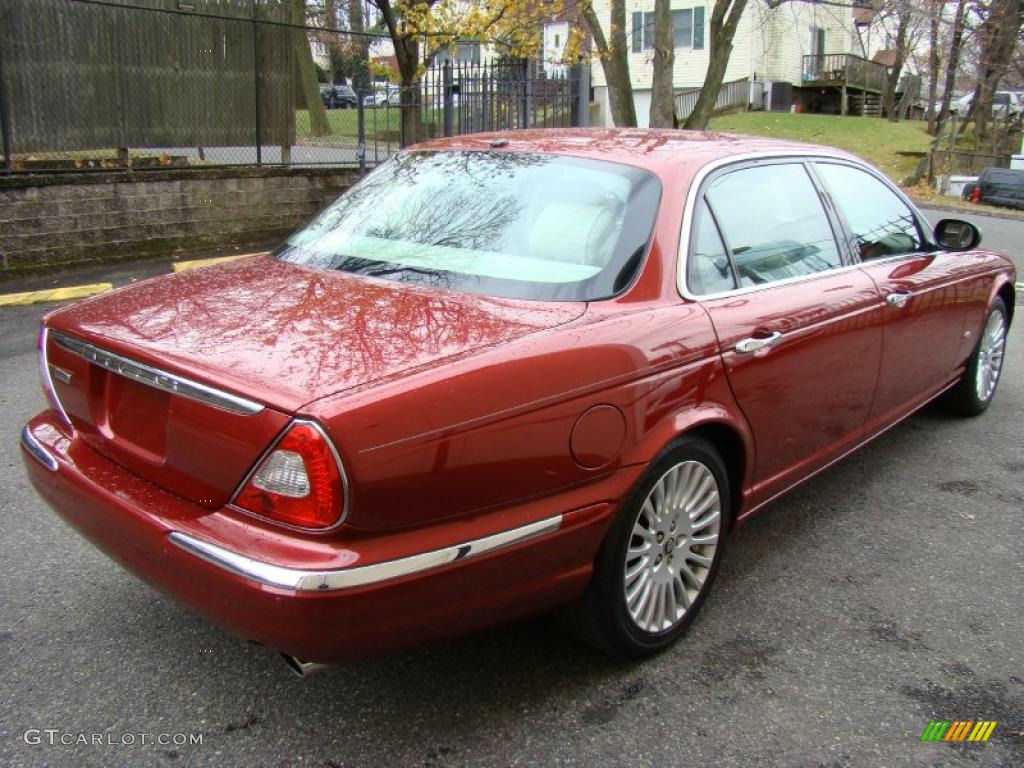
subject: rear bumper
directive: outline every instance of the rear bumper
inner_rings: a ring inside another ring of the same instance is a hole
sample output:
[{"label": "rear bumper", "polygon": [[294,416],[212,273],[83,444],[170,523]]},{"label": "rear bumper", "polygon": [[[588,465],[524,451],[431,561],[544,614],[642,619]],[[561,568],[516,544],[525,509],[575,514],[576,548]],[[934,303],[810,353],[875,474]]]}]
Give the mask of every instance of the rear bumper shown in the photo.
[{"label": "rear bumper", "polygon": [[204,509],[142,480],[61,431],[54,414],[44,413],[32,420],[22,434],[23,457],[30,481],[45,501],[95,545],[144,580],[240,636],[310,661],[337,661],[392,651],[493,625],[571,600],[583,590],[618,499],[627,492],[641,468],[623,469],[585,488],[469,520],[446,522],[417,531],[368,535],[340,532],[331,538],[298,535],[228,511]]}]

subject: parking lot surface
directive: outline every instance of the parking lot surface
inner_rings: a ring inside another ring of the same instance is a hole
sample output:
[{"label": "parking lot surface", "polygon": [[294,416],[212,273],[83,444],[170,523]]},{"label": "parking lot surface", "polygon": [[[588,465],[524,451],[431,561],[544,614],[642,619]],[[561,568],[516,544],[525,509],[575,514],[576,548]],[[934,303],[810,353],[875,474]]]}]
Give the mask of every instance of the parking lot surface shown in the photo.
[{"label": "parking lot surface", "polygon": [[[9,766],[648,766],[1022,766],[1024,753],[1024,313],[1012,328],[1000,390],[987,415],[965,421],[929,407],[767,509],[731,537],[717,585],[697,622],[675,648],[643,663],[617,664],[567,638],[544,618],[396,656],[337,666],[303,681],[293,677],[273,652],[238,641],[135,579],[90,546],[43,505],[24,480],[17,437],[23,423],[43,407],[33,341],[41,305],[0,312],[0,455],[3,532],[0,536],[0,653],[0,765]],[[995,720],[997,724],[988,743],[922,743],[921,736],[930,720]],[[1008,222],[1004,236],[1024,243],[1024,223]]]}]

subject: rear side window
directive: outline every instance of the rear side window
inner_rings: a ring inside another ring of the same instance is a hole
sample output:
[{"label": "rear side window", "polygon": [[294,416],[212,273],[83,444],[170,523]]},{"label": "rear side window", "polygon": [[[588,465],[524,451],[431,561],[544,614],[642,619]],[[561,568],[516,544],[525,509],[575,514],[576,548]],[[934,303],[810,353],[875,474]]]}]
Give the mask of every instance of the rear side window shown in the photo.
[{"label": "rear side window", "polygon": [[730,254],[741,287],[757,285],[812,274],[840,266],[841,258],[832,229],[816,189],[803,164],[783,163],[744,168],[724,174],[710,184],[705,194]]},{"label": "rear side window", "polygon": [[889,187],[867,172],[850,166],[831,163],[818,163],[815,167],[855,238],[855,246],[863,260],[920,251],[924,246],[915,218],[911,210]]}]

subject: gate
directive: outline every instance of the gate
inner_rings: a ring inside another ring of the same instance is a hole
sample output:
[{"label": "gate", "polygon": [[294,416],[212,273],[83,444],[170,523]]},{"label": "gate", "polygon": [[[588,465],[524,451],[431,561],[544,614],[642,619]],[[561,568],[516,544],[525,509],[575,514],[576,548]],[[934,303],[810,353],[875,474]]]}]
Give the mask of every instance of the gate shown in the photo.
[{"label": "gate", "polygon": [[[421,80],[413,87],[411,97],[404,100],[400,89],[390,83],[360,94],[360,156],[362,166],[378,164],[402,147],[435,138],[483,132],[508,131],[519,129],[585,126],[589,101],[589,67],[582,65],[546,72],[542,64],[525,60],[500,60],[495,62],[474,63],[449,61],[427,68]],[[403,120],[403,111],[414,114]]]}]

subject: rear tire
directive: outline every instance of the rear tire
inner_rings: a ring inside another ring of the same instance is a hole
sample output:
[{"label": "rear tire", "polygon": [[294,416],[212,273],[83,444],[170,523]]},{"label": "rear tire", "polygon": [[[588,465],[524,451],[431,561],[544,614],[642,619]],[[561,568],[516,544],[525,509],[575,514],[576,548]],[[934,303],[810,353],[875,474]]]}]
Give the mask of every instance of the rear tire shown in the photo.
[{"label": "rear tire", "polygon": [[565,614],[563,622],[577,637],[618,658],[639,658],[658,653],[677,641],[697,615],[712,585],[724,551],[724,541],[731,517],[731,495],[726,468],[716,448],[703,439],[684,436],[673,443],[655,460],[622,505],[597,556],[593,577],[581,599]]},{"label": "rear tire", "polygon": [[942,404],[949,410],[963,416],[978,416],[987,409],[995,394],[1003,364],[1008,323],[1007,311],[1003,300],[997,297],[990,308],[980,337],[960,379],[943,397]]}]

